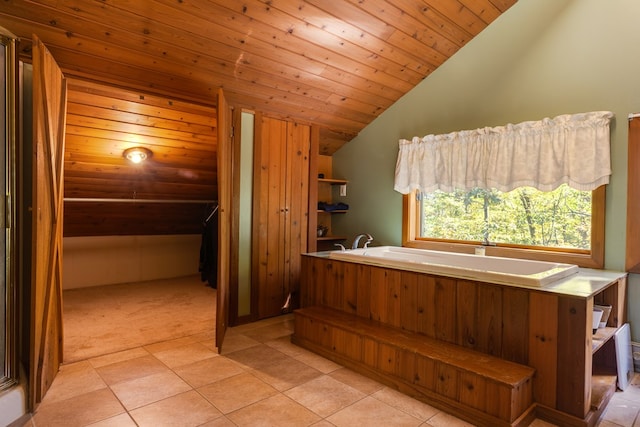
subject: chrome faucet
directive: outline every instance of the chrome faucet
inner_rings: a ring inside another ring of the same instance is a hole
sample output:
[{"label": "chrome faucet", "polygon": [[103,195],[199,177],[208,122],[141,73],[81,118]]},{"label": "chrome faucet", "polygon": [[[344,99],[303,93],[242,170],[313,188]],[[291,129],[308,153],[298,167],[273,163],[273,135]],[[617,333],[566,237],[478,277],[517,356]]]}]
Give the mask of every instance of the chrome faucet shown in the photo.
[{"label": "chrome faucet", "polygon": [[359,244],[359,241],[363,238],[367,238],[366,242],[364,244],[363,248],[367,248],[369,244],[373,241],[373,237],[369,234],[360,234],[355,238],[353,242],[352,249],[357,249]]}]

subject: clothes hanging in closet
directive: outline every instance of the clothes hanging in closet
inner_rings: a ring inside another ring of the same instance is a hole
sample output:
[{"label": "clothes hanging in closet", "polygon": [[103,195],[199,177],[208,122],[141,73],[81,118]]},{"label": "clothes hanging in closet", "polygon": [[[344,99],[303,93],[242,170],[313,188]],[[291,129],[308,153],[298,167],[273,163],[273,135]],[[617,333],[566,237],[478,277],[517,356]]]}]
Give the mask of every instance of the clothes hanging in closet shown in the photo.
[{"label": "clothes hanging in closet", "polygon": [[202,238],[200,252],[199,272],[201,273],[201,280],[208,283],[208,286],[215,288],[217,287],[217,272],[218,250],[218,207],[217,205],[209,211],[203,222]]}]

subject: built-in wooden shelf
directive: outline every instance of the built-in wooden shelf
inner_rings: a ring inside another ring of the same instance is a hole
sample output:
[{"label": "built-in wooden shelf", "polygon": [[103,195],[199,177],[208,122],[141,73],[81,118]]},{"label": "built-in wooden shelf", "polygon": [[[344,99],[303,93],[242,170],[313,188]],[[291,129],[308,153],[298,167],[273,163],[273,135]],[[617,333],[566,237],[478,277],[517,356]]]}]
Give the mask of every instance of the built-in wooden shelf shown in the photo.
[{"label": "built-in wooden shelf", "polygon": [[[317,163],[310,168],[310,173],[314,176],[322,175],[322,178],[316,178],[310,182],[309,227],[309,243],[308,247],[310,252],[337,250],[333,243],[342,243],[347,240],[346,236],[337,235],[333,234],[333,221],[334,215],[343,215],[348,213],[348,209],[341,209],[329,210],[332,208],[338,208],[343,206],[335,205],[331,206],[328,210],[318,209],[320,202],[330,205],[335,202],[338,195],[337,186],[347,185],[348,181],[344,179],[334,178],[332,174],[332,157],[325,155],[317,155]],[[319,230],[327,235],[319,237],[316,235]]]},{"label": "built-in wooden shelf", "polygon": [[592,389],[591,398],[591,411],[597,412],[603,409],[603,405],[607,404],[615,392],[617,379],[616,375],[593,375],[591,385]]},{"label": "built-in wooden shelf", "polygon": [[606,327],[597,329],[597,332],[593,335],[592,342],[592,353],[594,353],[599,349],[610,339],[611,339],[617,330],[617,328],[613,327]]},{"label": "built-in wooden shelf", "polygon": [[324,236],[322,237],[318,237],[317,240],[320,241],[346,240],[346,237],[342,236]]},{"label": "built-in wooden shelf", "polygon": [[341,179],[323,178],[318,178],[318,182],[321,183],[327,183],[333,185],[343,185],[348,183],[348,181],[346,180]]}]

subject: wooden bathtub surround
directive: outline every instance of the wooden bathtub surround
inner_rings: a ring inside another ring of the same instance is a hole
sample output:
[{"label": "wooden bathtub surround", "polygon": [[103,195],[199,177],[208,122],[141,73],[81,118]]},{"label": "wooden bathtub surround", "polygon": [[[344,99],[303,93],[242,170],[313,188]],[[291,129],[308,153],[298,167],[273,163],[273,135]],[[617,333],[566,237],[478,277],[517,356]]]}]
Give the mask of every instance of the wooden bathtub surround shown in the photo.
[{"label": "wooden bathtub surround", "polygon": [[294,342],[333,360],[387,383],[408,394],[431,402],[436,401],[440,406],[457,414],[463,404],[468,420],[493,426],[502,425],[511,425],[524,414],[532,413],[532,380],[534,369],[486,354],[389,326],[377,321],[362,318],[329,308],[316,306],[297,310],[296,316]]},{"label": "wooden bathtub surround", "polygon": [[[412,272],[329,259],[320,253],[302,256],[301,293],[301,309],[295,312],[296,322],[293,342],[400,390],[478,425],[495,426],[528,425],[536,416],[561,425],[594,426],[615,390],[615,352],[611,336],[625,322],[626,274],[587,270],[542,289],[521,288]],[[591,321],[593,303],[613,305],[607,328],[592,334]]]}]

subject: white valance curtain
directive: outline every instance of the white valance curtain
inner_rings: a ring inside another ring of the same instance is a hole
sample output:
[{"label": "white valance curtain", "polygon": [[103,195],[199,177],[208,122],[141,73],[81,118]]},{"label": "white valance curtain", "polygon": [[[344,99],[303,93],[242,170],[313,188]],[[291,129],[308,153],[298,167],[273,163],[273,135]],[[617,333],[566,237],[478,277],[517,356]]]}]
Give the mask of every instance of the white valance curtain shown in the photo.
[{"label": "white valance curtain", "polygon": [[456,189],[469,190],[477,187],[489,189],[494,188],[504,192],[523,186],[531,186],[543,191],[550,191],[565,183],[578,190],[589,191],[608,183],[611,172],[610,161],[610,136],[609,123],[614,113],[604,111],[560,116],[497,127],[488,127],[439,135],[428,135],[422,138],[415,137],[410,141],[402,139],[399,143],[399,152],[396,167],[394,189],[400,193],[407,194],[414,190],[430,192],[440,189],[448,192]]}]

